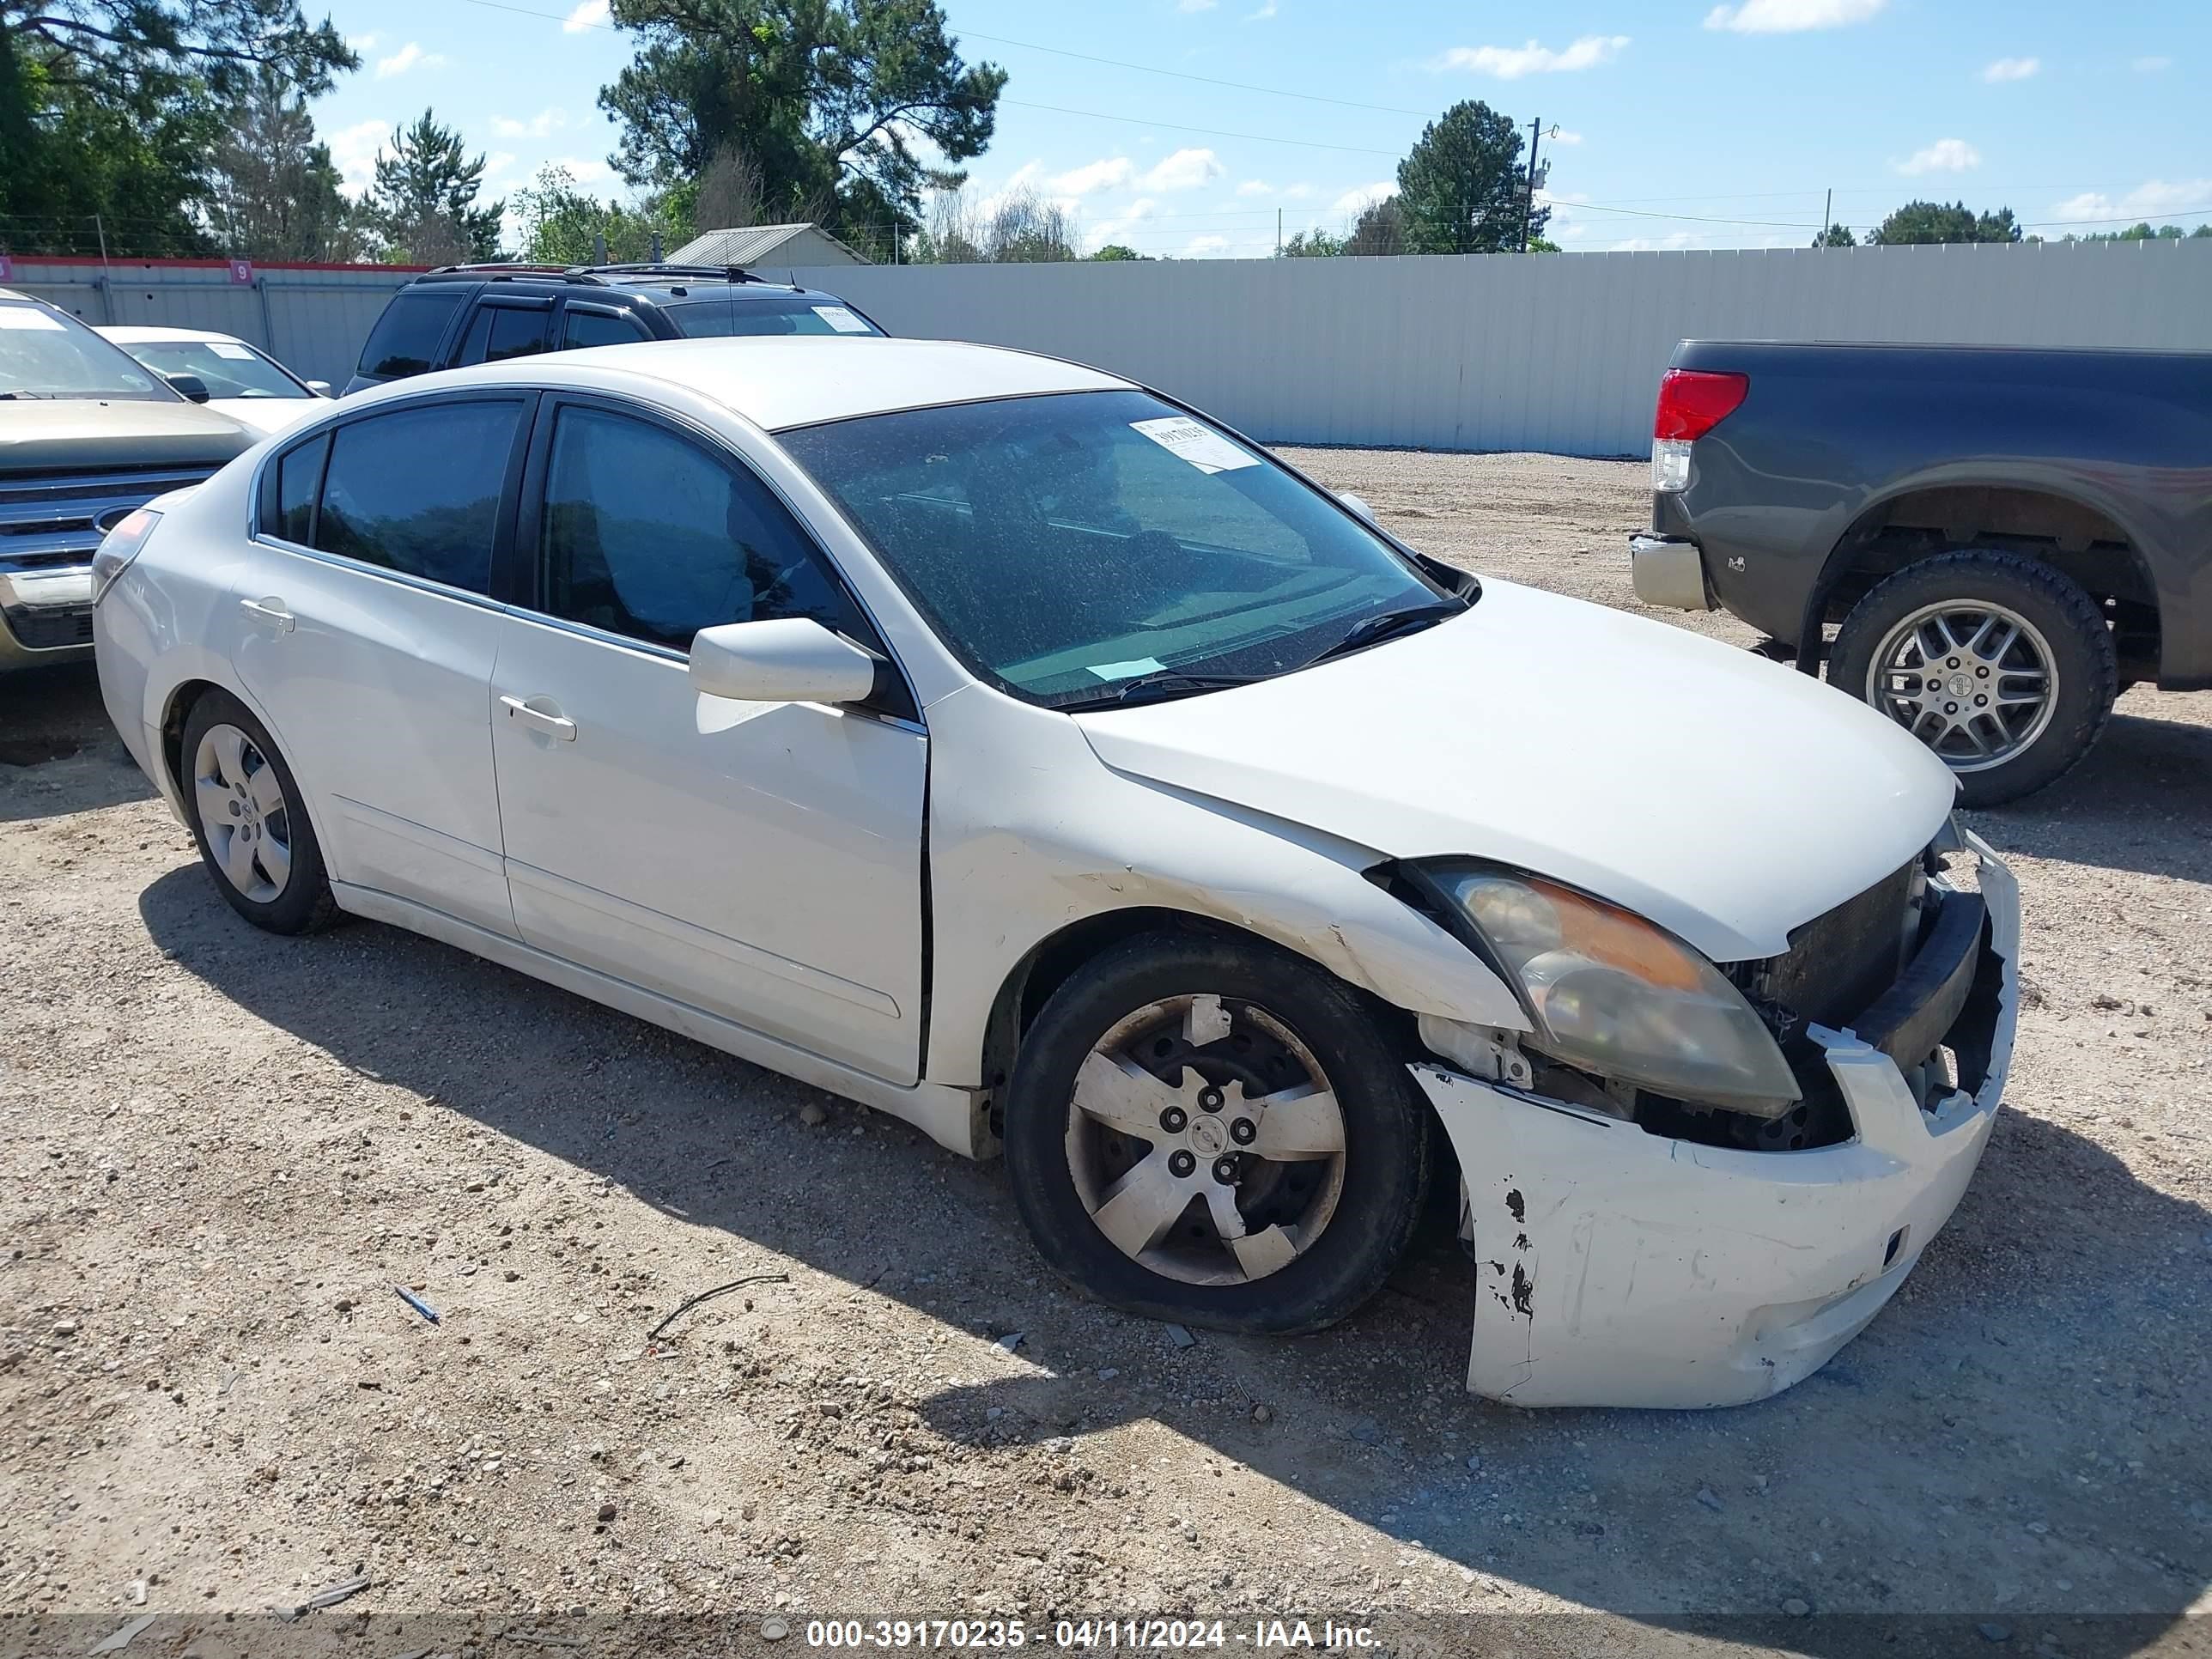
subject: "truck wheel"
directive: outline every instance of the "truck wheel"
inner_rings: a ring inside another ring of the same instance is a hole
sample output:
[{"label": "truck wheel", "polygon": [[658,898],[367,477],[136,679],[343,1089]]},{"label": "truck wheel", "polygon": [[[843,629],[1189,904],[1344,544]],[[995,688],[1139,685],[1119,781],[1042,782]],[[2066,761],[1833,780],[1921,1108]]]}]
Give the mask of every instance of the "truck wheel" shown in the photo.
[{"label": "truck wheel", "polygon": [[1877,584],[1849,613],[1832,646],[1829,682],[1889,715],[1927,744],[1959,776],[1963,805],[1983,808],[2014,799],[2056,781],[2088,751],[2108,717],[2118,690],[2115,644],[2100,606],[2078,584],[2050,566],[2019,554],[1968,550],[1916,563]]},{"label": "truck wheel", "polygon": [[1138,1316],[1249,1334],[1290,1334],[1317,1330],[1348,1315],[1378,1289],[1403,1252],[1420,1212],[1430,1175],[1426,1107],[1402,1063],[1355,994],[1308,961],[1266,948],[1164,933],[1129,940],[1103,953],[1058,988],[1022,1041],[1007,1092],[1004,1149],[1017,1206],[1042,1255],[1076,1289]]}]

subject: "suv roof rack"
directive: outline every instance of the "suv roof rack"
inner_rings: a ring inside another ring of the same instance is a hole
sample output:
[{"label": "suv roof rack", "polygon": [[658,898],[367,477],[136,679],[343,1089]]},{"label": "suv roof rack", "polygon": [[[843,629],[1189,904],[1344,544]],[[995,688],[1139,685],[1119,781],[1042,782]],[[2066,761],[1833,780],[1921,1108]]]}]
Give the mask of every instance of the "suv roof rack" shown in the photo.
[{"label": "suv roof rack", "polygon": [[643,262],[591,265],[498,261],[483,261],[437,266],[425,274],[431,276],[488,276],[493,280],[525,276],[610,285],[609,278],[653,276],[720,280],[737,283],[770,282],[736,264],[711,265]]},{"label": "suv roof rack", "polygon": [[663,262],[639,262],[573,268],[573,273],[597,275],[680,276],[716,278],[736,283],[763,283],[769,280],[754,275],[740,265],[683,264]]}]

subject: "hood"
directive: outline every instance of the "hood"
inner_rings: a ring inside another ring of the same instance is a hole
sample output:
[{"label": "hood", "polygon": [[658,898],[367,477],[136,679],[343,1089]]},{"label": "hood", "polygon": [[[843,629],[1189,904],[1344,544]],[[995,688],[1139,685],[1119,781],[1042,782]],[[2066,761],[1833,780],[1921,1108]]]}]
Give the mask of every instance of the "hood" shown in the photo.
[{"label": "hood", "polygon": [[1332,663],[1247,687],[1075,717],[1098,757],[1116,770],[1292,822],[1399,859],[1474,856],[1553,878],[1644,915],[1719,962],[1763,958],[1787,951],[1789,932],[1889,875],[1931,841],[1951,808],[1955,784],[1944,765],[1885,717],[1793,669],[1652,620],[1486,578],[1481,599],[1463,617]]},{"label": "hood", "polygon": [[122,467],[218,467],[254,444],[260,436],[226,416],[187,402],[41,398],[0,401],[0,474],[64,472]]}]

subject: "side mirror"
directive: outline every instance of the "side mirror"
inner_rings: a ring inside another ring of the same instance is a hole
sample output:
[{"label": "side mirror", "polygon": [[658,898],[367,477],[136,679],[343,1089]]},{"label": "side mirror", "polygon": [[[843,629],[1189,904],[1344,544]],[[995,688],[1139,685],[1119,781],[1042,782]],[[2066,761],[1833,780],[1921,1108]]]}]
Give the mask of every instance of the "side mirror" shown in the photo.
[{"label": "side mirror", "polygon": [[836,705],[861,702],[872,695],[877,683],[878,659],[809,617],[732,623],[702,630],[693,638],[687,670],[694,690],[708,696],[744,702],[809,702]]},{"label": "side mirror", "polygon": [[304,383],[309,391],[320,397],[330,398],[332,394],[331,382],[322,380],[309,380]]},{"label": "side mirror", "polygon": [[1363,498],[1353,492],[1336,492],[1338,501],[1364,522],[1379,529],[1380,526],[1373,507]]},{"label": "side mirror", "polygon": [[176,391],[189,400],[196,404],[206,404],[210,399],[210,391],[204,380],[196,375],[179,373],[163,376],[169,385]]}]

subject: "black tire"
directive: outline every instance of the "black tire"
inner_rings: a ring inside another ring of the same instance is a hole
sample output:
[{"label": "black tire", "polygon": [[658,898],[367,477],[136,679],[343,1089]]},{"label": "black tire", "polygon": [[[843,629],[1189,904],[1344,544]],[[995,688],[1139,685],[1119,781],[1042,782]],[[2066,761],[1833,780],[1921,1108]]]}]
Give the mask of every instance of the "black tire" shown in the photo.
[{"label": "black tire", "polygon": [[[1346,1316],[1376,1292],[1401,1258],[1420,1214],[1431,1176],[1427,1106],[1360,996],[1314,964],[1286,952],[1198,935],[1161,933],[1123,942],[1085,965],[1057,989],[1024,1037],[1007,1090],[1003,1142],[1017,1206],[1037,1247],[1051,1267],[1080,1292],[1138,1316],[1244,1334],[1293,1334],[1319,1330]],[[1095,1046],[1127,1017],[1164,999],[1208,995],[1261,1011],[1297,1037],[1327,1074],[1342,1118],[1344,1147],[1341,1194],[1317,1236],[1285,1265],[1243,1282],[1200,1285],[1153,1271],[1122,1252],[1095,1224],[1078,1189],[1068,1147],[1069,1110],[1078,1071]]]},{"label": "black tire", "polygon": [[[303,795],[286,761],[261,722],[235,696],[212,688],[194,702],[185,723],[179,756],[179,792],[196,844],[215,885],[238,914],[258,927],[283,935],[305,934],[325,929],[340,918],[318,841],[305,807]],[[227,874],[211,845],[207,826],[203,823],[196,775],[196,758],[210,729],[227,725],[245,734],[280,785],[283,799],[283,830],[290,851],[289,872],[280,890],[264,901],[242,891]]]},{"label": "black tire", "polygon": [[1985,549],[1947,554],[1912,565],[1879,583],[1852,608],[1838,632],[1828,662],[1829,682],[1862,701],[1868,701],[1875,655],[1890,632],[1925,605],[1953,602],[1999,605],[2027,621],[2040,635],[2057,673],[2058,690],[2047,725],[2027,745],[2001,763],[1976,770],[1955,770],[1963,805],[1978,809],[2015,799],[2054,782],[2088,753],[2109,715],[2119,690],[2117,657],[2111,631],[2098,602],[2064,574],[2029,556]]}]

